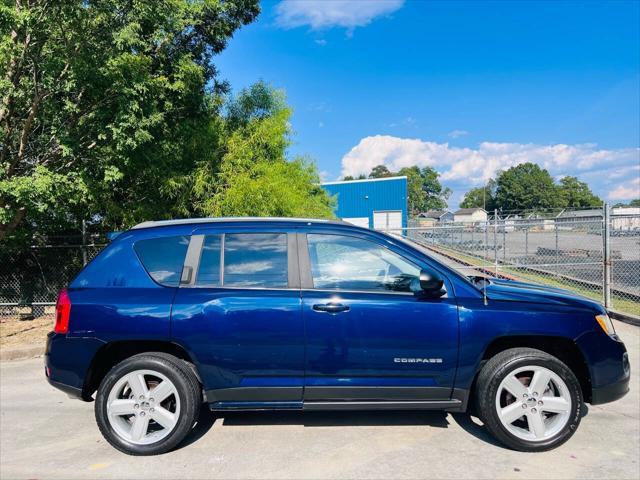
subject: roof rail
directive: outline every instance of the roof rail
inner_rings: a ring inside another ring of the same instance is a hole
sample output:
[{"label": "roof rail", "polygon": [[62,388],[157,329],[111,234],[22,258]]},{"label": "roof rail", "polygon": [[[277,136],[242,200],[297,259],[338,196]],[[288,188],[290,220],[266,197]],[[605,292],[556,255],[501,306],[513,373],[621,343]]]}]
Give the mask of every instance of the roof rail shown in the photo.
[{"label": "roof rail", "polygon": [[324,223],[345,224],[347,223],[340,220],[319,219],[311,218],[268,217],[210,217],[208,218],[189,218],[169,220],[147,221],[135,225],[131,230],[156,227],[194,224],[217,223],[240,222],[289,222],[312,223]]}]

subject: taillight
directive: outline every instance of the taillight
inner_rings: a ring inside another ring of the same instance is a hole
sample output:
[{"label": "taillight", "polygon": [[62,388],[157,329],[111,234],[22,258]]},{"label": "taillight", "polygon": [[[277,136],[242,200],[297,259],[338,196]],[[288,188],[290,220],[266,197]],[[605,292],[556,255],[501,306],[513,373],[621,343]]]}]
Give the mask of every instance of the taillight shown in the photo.
[{"label": "taillight", "polygon": [[69,329],[69,321],[71,306],[71,302],[66,288],[59,293],[56,305],[54,333],[67,333]]}]

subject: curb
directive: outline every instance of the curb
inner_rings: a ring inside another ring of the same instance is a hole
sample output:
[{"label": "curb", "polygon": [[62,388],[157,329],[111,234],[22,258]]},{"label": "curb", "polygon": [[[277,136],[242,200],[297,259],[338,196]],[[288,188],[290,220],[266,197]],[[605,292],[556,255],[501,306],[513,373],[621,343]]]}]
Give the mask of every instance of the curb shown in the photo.
[{"label": "curb", "polygon": [[15,348],[8,349],[4,349],[0,350],[0,361],[10,361],[28,359],[32,358],[41,357],[44,353],[44,346],[40,345],[34,345],[34,346]]},{"label": "curb", "polygon": [[621,312],[615,310],[607,309],[610,315],[613,319],[635,326],[640,327],[640,317],[633,315]]}]

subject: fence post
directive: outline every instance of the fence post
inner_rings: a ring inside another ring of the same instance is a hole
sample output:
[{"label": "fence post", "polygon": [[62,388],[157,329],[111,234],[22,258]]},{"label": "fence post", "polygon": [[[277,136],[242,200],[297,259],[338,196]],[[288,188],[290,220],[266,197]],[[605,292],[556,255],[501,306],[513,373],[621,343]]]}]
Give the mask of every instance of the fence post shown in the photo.
[{"label": "fence post", "polygon": [[610,209],[608,203],[604,203],[603,208],[603,298],[605,308],[611,308],[611,273],[610,228]]},{"label": "fence post", "polygon": [[[555,241],[555,252],[556,266],[560,263],[559,259],[560,255],[559,250],[559,236],[557,220],[558,219],[554,220]],[[556,268],[556,274],[558,270]]]},{"label": "fence post", "polygon": [[82,251],[83,265],[86,266],[88,262],[87,255],[86,242],[87,244],[86,237],[86,221],[82,219]]},{"label": "fence post", "polygon": [[502,237],[503,243],[502,245],[503,249],[503,253],[502,257],[503,261],[503,264],[506,264],[506,219],[502,219],[503,227],[503,233]]},{"label": "fence post", "polygon": [[498,258],[497,237],[497,229],[498,231],[497,222],[497,209],[494,209],[494,264],[495,274],[497,277],[498,271]]}]

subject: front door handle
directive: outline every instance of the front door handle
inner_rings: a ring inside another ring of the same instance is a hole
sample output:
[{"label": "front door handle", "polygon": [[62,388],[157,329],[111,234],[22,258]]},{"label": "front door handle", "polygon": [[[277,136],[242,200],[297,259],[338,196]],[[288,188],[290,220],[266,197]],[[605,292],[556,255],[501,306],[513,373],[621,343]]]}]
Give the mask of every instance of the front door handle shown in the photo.
[{"label": "front door handle", "polygon": [[337,303],[329,303],[325,304],[314,304],[312,308],[316,311],[320,312],[335,313],[345,312],[350,310],[349,306]]}]

